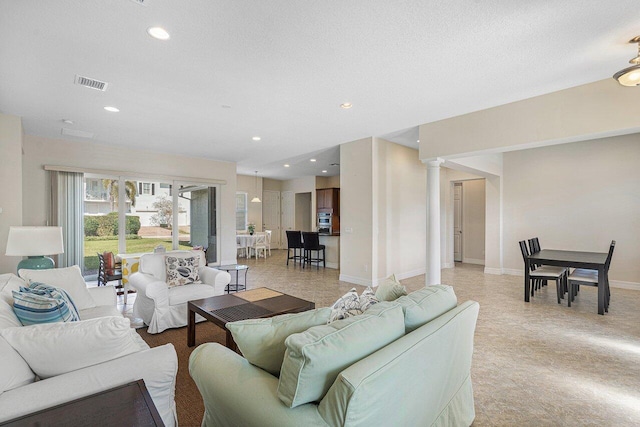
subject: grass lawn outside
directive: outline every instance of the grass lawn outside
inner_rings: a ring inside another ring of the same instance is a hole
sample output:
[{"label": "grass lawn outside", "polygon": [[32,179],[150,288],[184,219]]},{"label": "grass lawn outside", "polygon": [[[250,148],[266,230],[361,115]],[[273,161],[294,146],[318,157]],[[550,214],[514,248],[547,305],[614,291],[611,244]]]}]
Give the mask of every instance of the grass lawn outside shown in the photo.
[{"label": "grass lawn outside", "polygon": [[[118,253],[118,238],[111,240],[85,240],[84,245],[85,271],[90,272],[99,268],[99,262],[97,253],[108,252]],[[165,238],[145,238],[141,239],[127,239],[126,242],[127,253],[153,252],[153,249],[160,244],[164,246],[169,250],[172,250],[172,240]],[[179,249],[184,250],[190,250],[192,247],[186,242],[179,242]]]}]

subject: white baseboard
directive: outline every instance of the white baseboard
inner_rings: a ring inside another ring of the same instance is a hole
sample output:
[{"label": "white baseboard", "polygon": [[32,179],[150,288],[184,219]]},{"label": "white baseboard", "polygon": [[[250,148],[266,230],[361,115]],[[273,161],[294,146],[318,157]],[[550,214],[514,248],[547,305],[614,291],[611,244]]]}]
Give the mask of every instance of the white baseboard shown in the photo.
[{"label": "white baseboard", "polygon": [[501,268],[497,268],[485,267],[484,269],[484,273],[487,274],[497,275],[501,275],[503,274],[503,270]]},{"label": "white baseboard", "polygon": [[473,264],[478,265],[484,265],[485,263],[486,262],[482,259],[464,258],[463,259],[463,263]]},{"label": "white baseboard", "polygon": [[[426,272],[426,268],[420,268],[418,269],[417,269],[402,273],[396,273],[395,275],[398,280],[402,280],[413,277],[425,274]],[[379,279],[379,281],[385,280],[383,279]]]},{"label": "white baseboard", "polygon": [[367,286],[371,286],[373,282],[369,279],[364,279],[359,277],[344,275],[345,274],[340,274],[339,276],[339,280],[342,281],[358,285]]},{"label": "white baseboard", "polygon": [[[455,268],[455,262],[451,262],[453,263],[442,263],[441,267],[442,269],[446,269]],[[426,270],[427,269],[423,270],[426,271]]]},{"label": "white baseboard", "polygon": [[337,263],[326,262],[326,268],[337,269],[339,269],[339,264]]},{"label": "white baseboard", "polygon": [[639,290],[640,292],[640,283],[636,282],[628,282],[624,281],[610,280],[609,283],[611,287],[624,289]]},{"label": "white baseboard", "polygon": [[519,269],[511,269],[503,268],[502,271],[503,274],[509,275],[520,276],[524,276],[524,271]]}]

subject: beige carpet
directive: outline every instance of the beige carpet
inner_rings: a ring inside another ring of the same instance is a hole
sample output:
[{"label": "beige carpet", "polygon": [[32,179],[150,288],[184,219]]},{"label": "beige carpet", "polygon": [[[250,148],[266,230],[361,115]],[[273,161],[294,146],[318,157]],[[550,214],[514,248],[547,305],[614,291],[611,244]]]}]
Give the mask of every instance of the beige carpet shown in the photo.
[{"label": "beige carpet", "polygon": [[176,392],[175,397],[179,427],[196,427],[201,425],[204,409],[202,398],[188,371],[188,362],[190,354],[198,345],[208,342],[216,342],[224,344],[225,340],[225,332],[210,322],[202,322],[197,324],[196,335],[196,346],[187,348],[187,328],[171,329],[158,334],[148,334],[146,328],[136,329],[139,334],[150,347],[154,347],[170,343],[174,345],[178,358],[178,370],[176,382]]}]

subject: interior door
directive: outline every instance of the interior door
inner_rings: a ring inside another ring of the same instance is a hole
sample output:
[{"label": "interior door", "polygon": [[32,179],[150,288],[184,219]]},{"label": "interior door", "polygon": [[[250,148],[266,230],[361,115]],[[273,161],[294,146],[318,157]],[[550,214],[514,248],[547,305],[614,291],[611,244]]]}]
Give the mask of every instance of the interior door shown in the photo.
[{"label": "interior door", "polygon": [[281,192],[281,215],[282,219],[281,224],[281,240],[284,248],[286,245],[286,230],[293,230],[295,225],[295,212],[294,205],[295,201],[293,191]]},{"label": "interior door", "polygon": [[462,262],[462,237],[463,239],[462,230],[462,183],[455,183],[454,186],[454,261],[458,262]]},{"label": "interior door", "polygon": [[271,248],[281,248],[280,240],[281,236],[280,217],[280,192],[277,191],[263,190],[263,230],[271,230]]}]

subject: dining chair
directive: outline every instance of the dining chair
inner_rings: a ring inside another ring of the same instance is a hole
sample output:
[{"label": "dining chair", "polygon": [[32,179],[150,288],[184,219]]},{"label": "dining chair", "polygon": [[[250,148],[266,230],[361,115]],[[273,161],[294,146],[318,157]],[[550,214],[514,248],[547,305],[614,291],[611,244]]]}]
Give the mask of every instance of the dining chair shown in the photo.
[{"label": "dining chair", "polygon": [[[564,290],[566,286],[567,269],[562,267],[547,266],[543,266],[529,270],[529,276],[531,283],[531,296],[534,296],[534,290],[542,281],[555,280],[557,293],[557,303],[561,305],[561,301],[564,297]],[[529,266],[527,260],[529,253],[526,241],[519,241],[519,244],[526,270]]]},{"label": "dining chair", "polygon": [[[287,265],[289,265],[289,260],[293,259],[295,264],[298,259],[302,264],[303,258],[303,247],[301,231],[297,230],[286,230],[287,240]],[[293,250],[293,255],[291,255],[291,250]]]},{"label": "dining chair", "polygon": [[248,258],[247,252],[247,248],[244,243],[243,239],[239,236],[236,236],[237,252],[237,256]]},{"label": "dining chair", "polygon": [[267,246],[267,250],[270,257],[271,255],[271,245],[272,231],[270,230],[265,230],[265,231],[267,238],[266,244]]},{"label": "dining chair", "polygon": [[[303,268],[307,264],[311,265],[311,263],[315,262],[318,269],[320,261],[322,261],[324,269],[326,267],[325,252],[326,246],[319,243],[319,236],[318,232],[302,232],[303,244],[304,251]],[[312,252],[316,251],[316,258],[312,258]],[[320,258],[320,251],[322,251],[322,258]]]},{"label": "dining chair", "polygon": [[[533,237],[535,238],[528,239],[529,251],[530,255],[538,252],[541,250],[538,237]],[[535,280],[538,282],[535,289],[539,289],[541,286],[545,286],[547,285],[547,281],[541,281],[537,279]],[[541,266],[541,265],[536,263],[531,266],[532,270],[534,270]]]},{"label": "dining chair", "polygon": [[[569,308],[576,295],[581,285],[598,287],[599,278],[597,270],[577,268],[568,277],[569,292],[568,303]],[[612,239],[605,263],[604,270],[605,300],[605,312],[608,312],[608,308],[610,300],[610,290],[608,277],[608,273],[613,253],[616,245],[616,241]]]},{"label": "dining chair", "polygon": [[98,282],[98,286],[105,286],[110,281],[118,280],[118,288],[122,287],[122,273],[121,266],[116,263],[114,254],[111,252],[105,252],[103,253],[97,253],[99,260]]},{"label": "dining chair", "polygon": [[253,245],[251,247],[256,259],[260,257],[261,252],[266,260],[267,254],[267,235],[264,231],[255,233]]}]

